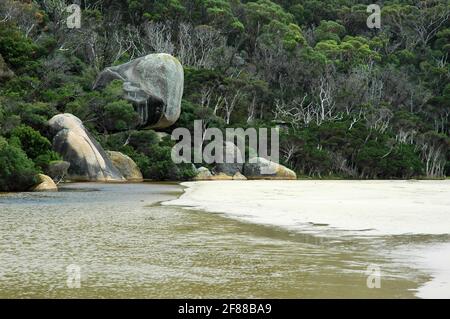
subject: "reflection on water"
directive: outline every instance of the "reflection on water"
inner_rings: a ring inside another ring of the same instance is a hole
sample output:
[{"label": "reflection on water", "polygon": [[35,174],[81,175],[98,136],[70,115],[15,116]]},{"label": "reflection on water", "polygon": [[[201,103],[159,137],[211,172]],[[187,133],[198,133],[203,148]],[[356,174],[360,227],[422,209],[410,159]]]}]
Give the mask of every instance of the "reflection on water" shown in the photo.
[{"label": "reflection on water", "polygon": [[[225,218],[220,215],[159,206],[158,202],[172,199],[182,192],[181,186],[172,184],[71,184],[58,193],[0,194],[0,298],[22,297],[107,298],[249,297],[254,298],[377,297],[391,298],[414,297],[414,289],[429,279],[426,274],[413,269],[406,263],[391,260],[386,252],[395,250],[398,245],[416,240],[412,237],[358,238],[343,236],[315,237],[311,235],[295,233],[276,228],[248,224]],[[372,263],[382,268],[382,289],[367,289],[365,269]],[[81,266],[81,289],[71,289],[67,287],[66,267],[73,264]]]}]

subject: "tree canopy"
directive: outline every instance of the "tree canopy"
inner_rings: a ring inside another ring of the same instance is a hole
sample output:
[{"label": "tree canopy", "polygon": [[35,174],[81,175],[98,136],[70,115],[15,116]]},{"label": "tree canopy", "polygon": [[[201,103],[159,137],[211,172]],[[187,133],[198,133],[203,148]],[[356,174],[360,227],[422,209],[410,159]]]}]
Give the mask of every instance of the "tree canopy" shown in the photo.
[{"label": "tree canopy", "polygon": [[[418,177],[441,178],[449,174],[450,165],[449,128],[450,95],[450,5],[448,1],[390,0],[382,1],[381,29],[371,29],[366,26],[368,1],[338,0],[114,0],[81,0],[82,24],[81,29],[68,29],[65,23],[67,0],[35,1],[4,0],[0,5],[0,132],[4,149],[12,149],[26,172],[33,169],[29,159],[41,170],[53,156],[49,151],[50,135],[45,121],[59,112],[70,112],[81,118],[98,139],[110,149],[121,149],[137,161],[148,177],[164,179],[173,169],[167,155],[168,144],[159,140],[143,141],[144,146],[131,142],[130,137],[142,134],[133,106],[121,98],[121,83],[113,83],[102,91],[92,91],[92,84],[97,74],[107,66],[116,65],[150,53],[163,52],[172,54],[181,61],[185,69],[185,91],[181,118],[176,125],[191,129],[194,119],[202,119],[207,127],[271,127],[282,122],[284,131],[281,141],[282,161],[302,175],[321,177],[334,176],[357,178],[403,178]],[[189,167],[178,168],[177,179],[190,176]],[[37,159],[46,154],[48,160]],[[159,167],[153,161],[162,161]]]}]

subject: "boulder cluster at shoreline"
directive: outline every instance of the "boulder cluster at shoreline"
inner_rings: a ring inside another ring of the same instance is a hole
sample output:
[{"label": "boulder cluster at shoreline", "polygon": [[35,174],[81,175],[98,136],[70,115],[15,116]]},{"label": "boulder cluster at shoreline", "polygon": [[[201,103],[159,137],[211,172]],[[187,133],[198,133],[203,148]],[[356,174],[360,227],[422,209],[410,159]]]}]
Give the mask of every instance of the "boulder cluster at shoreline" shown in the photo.
[{"label": "boulder cluster at shoreline", "polygon": [[[58,186],[52,181],[83,182],[144,182],[144,175],[136,162],[129,155],[113,150],[105,150],[84,125],[81,119],[70,113],[57,114],[47,122],[53,137],[53,150],[59,154],[63,160],[52,164],[47,175],[39,175],[39,184],[33,187],[32,191],[56,191]],[[94,84],[94,89],[102,89],[115,79],[123,81],[123,98],[133,104],[140,118],[140,122],[143,127],[155,129],[163,129],[171,126],[179,119],[181,112],[181,100],[183,93],[184,79],[182,66],[175,58],[167,54],[151,54],[115,67],[107,68],[99,74]],[[226,159],[230,153],[236,160],[232,163],[217,163],[210,168],[192,166],[194,173],[193,180],[236,180],[259,179],[283,179],[290,180],[298,178],[295,172],[281,165],[259,157],[254,157],[246,163],[241,163],[239,159],[242,155],[235,144],[227,141],[223,146]],[[164,132],[155,132],[160,140],[170,135]],[[269,170],[270,174],[264,173]]]}]

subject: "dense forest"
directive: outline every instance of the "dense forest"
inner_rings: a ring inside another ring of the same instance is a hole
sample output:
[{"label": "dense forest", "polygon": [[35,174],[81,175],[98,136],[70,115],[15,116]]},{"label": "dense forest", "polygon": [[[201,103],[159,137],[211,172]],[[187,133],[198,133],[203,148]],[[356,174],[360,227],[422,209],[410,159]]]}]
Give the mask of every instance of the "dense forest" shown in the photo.
[{"label": "dense forest", "polygon": [[[369,29],[367,24],[369,0],[92,0],[78,1],[50,0],[0,0],[0,190],[17,190],[33,183],[34,175],[49,169],[50,164],[61,159],[52,149],[47,120],[56,114],[66,112],[78,116],[105,148],[126,153],[136,161],[146,178],[178,180],[193,177],[192,167],[174,165],[169,157],[173,143],[168,137],[160,141],[155,132],[139,127],[137,115],[131,104],[121,98],[121,85],[115,82],[101,91],[91,89],[96,76],[106,67],[123,63],[146,54],[164,52],[179,58],[185,70],[185,87],[181,117],[175,127],[193,128],[193,120],[201,119],[207,127],[266,127],[281,126],[281,161],[302,177],[333,178],[443,178],[450,174],[449,114],[450,110],[450,5],[448,0],[403,0],[381,1],[381,28]],[[82,8],[81,29],[68,29],[66,6],[77,2]]]}]

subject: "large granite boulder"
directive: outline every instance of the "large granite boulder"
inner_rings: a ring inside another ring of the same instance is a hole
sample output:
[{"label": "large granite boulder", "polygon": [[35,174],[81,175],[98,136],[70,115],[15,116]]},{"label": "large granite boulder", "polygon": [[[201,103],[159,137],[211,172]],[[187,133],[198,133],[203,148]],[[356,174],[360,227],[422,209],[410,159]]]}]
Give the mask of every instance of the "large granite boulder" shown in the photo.
[{"label": "large granite boulder", "polygon": [[244,175],[249,179],[258,179],[281,180],[296,180],[297,178],[296,173],[282,165],[268,160],[260,157],[252,158],[249,162],[244,165]]},{"label": "large granite boulder", "polygon": [[70,163],[70,167],[66,179],[74,181],[112,182],[121,182],[126,180],[115,167],[109,157],[98,142],[95,140],[85,128],[80,119],[71,114],[61,114],[53,117],[49,122],[50,127],[55,136],[53,140],[53,149],[60,154],[64,160]]},{"label": "large granite boulder", "polygon": [[107,68],[100,73],[94,85],[94,89],[106,87],[111,81],[118,79],[123,81],[124,99],[132,102],[140,116],[141,124],[155,129],[159,129],[169,127],[177,121],[181,112],[181,102],[183,93],[184,81],[184,73],[183,68],[179,61],[174,57],[168,54],[150,54],[121,65]]},{"label": "large granite boulder", "polygon": [[38,174],[39,184],[38,184],[32,188],[33,193],[34,192],[55,192],[59,191],[57,186],[54,182],[52,178],[46,175],[42,174]]},{"label": "large granite boulder", "polygon": [[112,151],[107,151],[107,155],[108,154],[113,164],[125,178],[128,182],[141,182],[144,180],[141,172],[139,168],[135,162],[128,156],[120,152]]}]

